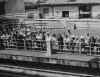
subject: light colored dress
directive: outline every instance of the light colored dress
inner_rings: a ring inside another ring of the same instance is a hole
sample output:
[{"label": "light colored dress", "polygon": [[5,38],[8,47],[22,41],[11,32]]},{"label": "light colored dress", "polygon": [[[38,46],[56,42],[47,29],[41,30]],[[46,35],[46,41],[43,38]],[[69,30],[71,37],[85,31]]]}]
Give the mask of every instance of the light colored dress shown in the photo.
[{"label": "light colored dress", "polygon": [[47,49],[46,56],[51,56],[51,43],[50,45],[51,41],[51,36],[46,36],[46,43]]}]

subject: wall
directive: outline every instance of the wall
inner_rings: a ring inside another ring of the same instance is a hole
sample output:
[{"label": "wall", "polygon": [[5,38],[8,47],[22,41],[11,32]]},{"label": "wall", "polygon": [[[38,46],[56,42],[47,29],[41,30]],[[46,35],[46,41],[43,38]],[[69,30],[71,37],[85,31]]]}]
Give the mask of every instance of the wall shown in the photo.
[{"label": "wall", "polygon": [[0,1],[0,15],[5,14],[5,2]]},{"label": "wall", "polygon": [[[90,20],[86,19],[77,19],[73,20],[67,20],[66,19],[67,23],[71,23],[66,25],[69,26],[73,26],[73,24],[76,24],[77,28],[79,34],[77,35],[83,35],[87,33],[88,32],[92,35],[96,36],[100,36],[100,20],[98,19],[88,19]],[[75,33],[74,31],[73,33]],[[73,30],[72,29],[72,31],[73,31]],[[76,31],[76,33],[77,33],[77,32]]]},{"label": "wall", "polygon": [[34,10],[29,10],[25,12],[27,15],[28,16],[31,14],[34,19],[39,19],[39,11],[36,9],[32,9]]},{"label": "wall", "polygon": [[[74,6],[70,5],[68,6],[56,6],[52,7],[48,6],[49,10],[49,13],[45,15],[45,18],[53,17],[54,19],[54,17],[57,18],[62,18],[62,11],[70,11],[69,16],[69,18],[74,19],[78,19],[79,17],[79,7],[76,5],[77,6],[73,5]],[[92,5],[92,12],[91,10],[92,14],[92,18],[100,18],[100,5]],[[47,7],[45,6],[46,7],[41,7],[41,12],[43,9],[43,8]]]},{"label": "wall", "polygon": [[54,15],[58,17],[62,17],[62,11],[69,11],[69,18],[73,18],[71,19],[76,18],[78,18],[79,11],[77,6],[60,6],[62,7],[58,6],[60,7],[55,7],[54,10]]},{"label": "wall", "polygon": [[[91,35],[98,36],[100,36],[100,19],[42,19],[42,22],[48,24],[45,26],[43,26],[47,28],[45,29],[51,33],[53,32],[56,33],[61,32],[59,33],[67,32],[68,29],[70,29],[72,33],[78,36],[83,35],[87,35],[85,34],[89,32]],[[77,29],[75,31],[74,29],[74,25],[76,25]],[[39,20],[41,20],[40,18]]]},{"label": "wall", "polygon": [[[51,7],[40,7],[42,8],[38,9],[40,12],[41,13],[44,15],[44,18],[49,18],[53,16],[53,8]],[[49,13],[48,14],[44,14],[43,11],[44,8],[49,8]]]},{"label": "wall", "polygon": [[100,5],[94,5],[92,8],[92,17],[94,18],[98,18],[98,14],[100,19]]},{"label": "wall", "polygon": [[[76,19],[74,18],[78,18],[79,14],[79,11],[77,6],[56,6],[52,7],[48,6],[49,10],[49,13],[47,14],[45,14],[45,18],[49,18],[51,17],[55,18],[53,17],[58,18],[62,18],[62,11],[70,11],[69,14],[69,18]],[[43,14],[43,8],[48,8],[46,7],[41,7],[41,11]]]},{"label": "wall", "polygon": [[24,6],[24,0],[9,0],[6,2],[5,9],[6,13],[23,13],[25,11]]}]

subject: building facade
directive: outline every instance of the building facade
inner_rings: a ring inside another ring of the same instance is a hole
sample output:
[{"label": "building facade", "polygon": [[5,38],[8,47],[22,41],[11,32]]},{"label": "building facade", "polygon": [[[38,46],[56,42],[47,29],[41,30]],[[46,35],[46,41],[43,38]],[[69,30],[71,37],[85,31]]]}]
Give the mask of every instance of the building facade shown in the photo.
[{"label": "building facade", "polygon": [[[59,19],[64,19],[64,21],[63,20],[61,21],[62,24],[62,21],[63,21],[64,24],[61,25],[61,24],[59,24],[60,23],[60,20],[58,24],[57,23],[56,24],[52,24],[52,25],[50,24],[51,26],[54,26],[57,25],[57,26],[61,26],[64,25],[68,27],[70,27],[70,28],[73,27],[73,25],[76,25],[77,28],[77,30],[76,30],[76,34],[78,34],[79,35],[80,34],[80,35],[83,35],[84,33],[88,33],[88,32],[94,35],[99,35],[100,36],[99,32],[100,33],[100,20],[99,19],[100,19],[100,0],[38,0],[38,2],[36,2],[37,4],[36,4],[36,8],[34,8],[34,10],[36,13],[35,14],[38,14],[39,18],[43,18],[45,22],[46,20],[51,22],[52,21],[52,23],[55,22],[57,20],[57,22],[58,22]],[[71,29],[73,33],[75,33],[74,30]],[[33,8],[29,9],[32,10]],[[31,7],[32,7],[32,4]],[[53,20],[53,19],[55,19]],[[36,19],[36,18],[35,18]],[[50,19],[50,20],[49,20]]]},{"label": "building facade", "polygon": [[9,13],[13,14],[18,13],[24,13],[25,12],[24,1],[25,0],[0,0],[0,15],[8,14]]},{"label": "building facade", "polygon": [[98,0],[44,0],[44,2],[40,2],[39,6],[38,4],[38,9],[45,19],[46,18],[65,18],[74,19],[78,19],[87,18],[85,19],[89,18],[87,19],[95,18],[99,18],[100,14],[100,1]]}]

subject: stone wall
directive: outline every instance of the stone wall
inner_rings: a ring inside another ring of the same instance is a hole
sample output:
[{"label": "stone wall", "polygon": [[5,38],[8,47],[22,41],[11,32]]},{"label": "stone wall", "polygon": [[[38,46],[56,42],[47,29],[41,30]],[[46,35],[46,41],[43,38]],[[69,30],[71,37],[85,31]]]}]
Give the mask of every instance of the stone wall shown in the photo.
[{"label": "stone wall", "polygon": [[96,5],[92,7],[92,17],[95,18],[100,18],[100,5]]},{"label": "stone wall", "polygon": [[61,19],[62,15],[62,12],[65,11],[69,11],[69,18],[73,18],[71,19],[76,18],[77,19],[78,18],[79,10],[77,6],[61,6],[63,7],[58,6],[60,7],[55,7],[54,10],[54,16],[60,17]]},{"label": "stone wall", "polygon": [[[41,13],[43,13],[44,17],[47,18],[53,18],[51,17],[56,18],[62,18],[62,12],[65,11],[69,11],[69,17],[67,18],[70,18],[77,19],[79,15],[79,11],[77,10],[79,10],[77,6],[59,6],[51,7],[47,6],[49,7],[41,7],[40,9]],[[46,14],[44,14],[43,11],[44,8],[48,8],[49,10],[50,11]]]},{"label": "stone wall", "polygon": [[[45,26],[47,30],[47,31],[54,32],[58,33],[58,32],[62,33],[63,32],[67,32],[68,29],[70,29],[73,34],[80,36],[80,35],[84,35],[89,32],[91,35],[98,36],[100,37],[100,20],[98,19],[42,19],[42,23],[46,23],[46,26],[45,25],[44,28]],[[75,31],[74,29],[74,25],[76,25],[77,29]],[[41,20],[40,18],[39,20]],[[43,24],[42,26],[43,28]]]},{"label": "stone wall", "polygon": [[[69,5],[67,6],[51,6],[53,7],[49,6],[44,6],[39,9],[43,14],[45,18],[51,18],[49,17],[58,18],[64,18],[62,16],[62,12],[65,11],[69,11],[69,17],[67,18],[74,19],[78,19],[79,17],[79,9],[78,5],[71,5],[73,6]],[[91,17],[95,19],[100,19],[100,5],[92,5],[91,10]],[[44,8],[49,8],[49,10],[48,14],[44,14],[43,11]]]}]

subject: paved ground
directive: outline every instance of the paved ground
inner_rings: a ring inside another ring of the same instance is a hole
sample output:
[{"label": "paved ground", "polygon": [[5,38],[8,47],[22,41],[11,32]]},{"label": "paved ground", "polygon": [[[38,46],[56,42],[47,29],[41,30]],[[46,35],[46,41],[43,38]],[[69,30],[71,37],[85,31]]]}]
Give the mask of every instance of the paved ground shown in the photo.
[{"label": "paved ground", "polygon": [[6,54],[19,55],[28,56],[41,57],[53,58],[60,59],[72,60],[81,61],[89,61],[95,58],[94,56],[88,56],[80,55],[82,56],[69,54],[65,53],[53,54],[51,56],[47,56],[46,54],[46,50],[45,52],[41,52],[37,51],[38,52],[34,51],[30,51],[20,50],[0,50],[0,54]]}]

